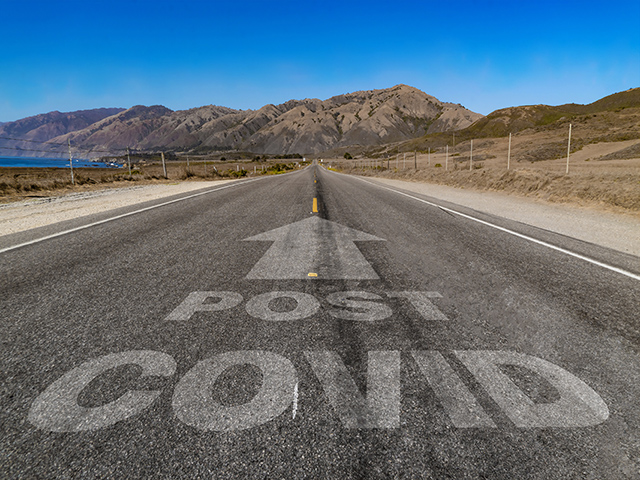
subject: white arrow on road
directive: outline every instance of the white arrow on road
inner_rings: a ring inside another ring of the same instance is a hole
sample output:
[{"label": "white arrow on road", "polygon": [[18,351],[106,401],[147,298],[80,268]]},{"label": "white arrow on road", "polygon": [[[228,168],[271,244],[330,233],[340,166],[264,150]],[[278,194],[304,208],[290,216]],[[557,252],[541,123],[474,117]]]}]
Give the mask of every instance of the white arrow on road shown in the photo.
[{"label": "white arrow on road", "polygon": [[310,273],[316,273],[318,279],[348,279],[358,280],[379,279],[379,277],[353,242],[358,241],[384,241],[384,239],[323,219],[317,216],[313,216],[301,221],[288,225],[245,239],[245,241],[273,241],[273,244],[247,275],[246,279],[308,279]]}]

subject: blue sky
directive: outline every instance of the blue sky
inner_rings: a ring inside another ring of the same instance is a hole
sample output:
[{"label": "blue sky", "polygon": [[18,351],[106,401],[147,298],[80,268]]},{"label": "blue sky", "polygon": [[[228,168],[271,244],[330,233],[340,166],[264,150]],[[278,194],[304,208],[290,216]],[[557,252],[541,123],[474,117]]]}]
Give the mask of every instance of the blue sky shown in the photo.
[{"label": "blue sky", "polygon": [[242,109],[256,109],[268,103],[280,103],[293,98],[322,98],[359,90],[386,88],[402,83],[414,86],[444,101],[455,102],[483,114],[508,106],[530,104],[590,103],[606,95],[640,85],[640,1],[533,1],[439,2],[394,0],[382,2],[284,1],[129,1],[111,0],[56,1],[0,0],[1,27],[0,34],[0,123],[51,111],[161,104],[175,110],[213,104]]}]

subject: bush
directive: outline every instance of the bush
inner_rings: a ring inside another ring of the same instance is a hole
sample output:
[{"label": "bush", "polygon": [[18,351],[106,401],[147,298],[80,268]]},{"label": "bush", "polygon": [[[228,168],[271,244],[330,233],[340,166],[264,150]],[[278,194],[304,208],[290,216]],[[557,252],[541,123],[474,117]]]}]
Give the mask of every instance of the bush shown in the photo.
[{"label": "bush", "polygon": [[349,152],[345,152],[344,157],[345,159],[349,160],[353,158],[351,154]]},{"label": "bush", "polygon": [[433,166],[436,167],[440,168],[443,166],[439,163],[437,163]]}]

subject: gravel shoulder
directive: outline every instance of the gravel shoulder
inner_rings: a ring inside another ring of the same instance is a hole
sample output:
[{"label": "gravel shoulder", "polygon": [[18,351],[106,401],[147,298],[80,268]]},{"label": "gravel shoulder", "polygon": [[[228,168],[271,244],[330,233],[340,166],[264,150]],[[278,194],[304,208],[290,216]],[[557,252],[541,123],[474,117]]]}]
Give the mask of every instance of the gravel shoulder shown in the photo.
[{"label": "gravel shoulder", "polygon": [[183,182],[167,184],[144,185],[115,188],[34,199],[0,205],[0,236],[7,235],[89,215],[107,211],[148,201],[232,182],[237,180],[220,180],[216,181]]},{"label": "gravel shoulder", "polygon": [[494,215],[516,221],[629,254],[640,256],[640,219],[637,215],[614,213],[591,208],[572,205],[551,203],[541,200],[495,192],[476,191],[440,185],[390,179],[366,177],[367,179],[405,190],[425,195]]}]

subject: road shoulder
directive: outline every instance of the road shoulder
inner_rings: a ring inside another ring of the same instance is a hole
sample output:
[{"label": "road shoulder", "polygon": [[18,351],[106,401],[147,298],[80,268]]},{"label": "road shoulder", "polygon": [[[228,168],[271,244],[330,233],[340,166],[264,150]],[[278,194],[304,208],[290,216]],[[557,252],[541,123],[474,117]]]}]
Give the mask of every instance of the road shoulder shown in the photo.
[{"label": "road shoulder", "polygon": [[0,236],[8,235],[90,215],[175,195],[225,184],[237,180],[220,180],[216,181],[186,182],[167,184],[136,186],[71,194],[0,205]]},{"label": "road shoulder", "polygon": [[640,257],[640,219],[634,216],[608,212],[579,206],[552,203],[495,192],[479,192],[440,185],[389,179],[367,177],[367,179],[392,187],[428,196],[486,213],[547,230],[618,251]]}]

